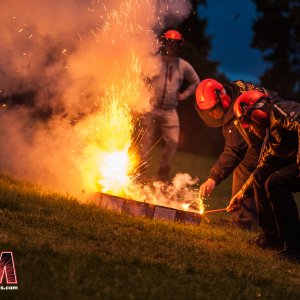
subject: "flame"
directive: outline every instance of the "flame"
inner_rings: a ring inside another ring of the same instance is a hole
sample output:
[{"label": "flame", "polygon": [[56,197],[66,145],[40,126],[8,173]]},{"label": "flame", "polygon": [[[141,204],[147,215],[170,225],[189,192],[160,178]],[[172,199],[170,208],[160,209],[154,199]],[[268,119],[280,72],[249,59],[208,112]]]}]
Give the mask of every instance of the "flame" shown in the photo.
[{"label": "flame", "polygon": [[190,205],[190,203],[184,203],[186,204],[182,204],[182,209],[186,211],[189,209]]},{"label": "flame", "polygon": [[[156,1],[134,1],[125,1],[116,9],[107,9],[103,3],[104,22],[101,29],[96,27],[91,30],[92,36],[101,46],[103,53],[107,53],[117,51],[117,55],[112,59],[105,55],[98,56],[97,54],[91,56],[93,65],[101,66],[95,71],[95,78],[105,78],[105,82],[99,82],[99,111],[96,118],[91,118],[89,124],[83,129],[92,132],[85,142],[84,156],[81,174],[85,177],[83,183],[86,189],[93,192],[102,192],[126,198],[153,203],[165,203],[169,206],[171,201],[178,208],[182,202],[177,203],[176,190],[168,192],[168,197],[164,195],[165,187],[150,187],[137,183],[138,168],[141,162],[137,149],[138,142],[133,137],[137,113],[145,113],[151,109],[151,96],[149,90],[145,86],[145,77],[156,74],[160,63],[158,59],[152,57],[152,51],[146,55],[140,49],[148,46],[155,47],[155,53],[158,45],[152,41],[154,35],[153,31],[143,27],[145,19],[143,15],[139,13],[140,9],[144,12],[145,5],[152,11],[156,11],[155,7]],[[146,25],[157,23],[153,20],[148,15]],[[63,48],[63,54],[69,54]],[[80,63],[77,68],[82,68]],[[78,33],[80,42],[82,40]]]},{"label": "flame", "polygon": [[196,198],[193,202],[189,203],[187,203],[181,204],[181,208],[186,211],[191,210],[197,211],[198,213],[202,215],[204,213],[205,209],[205,203],[204,203],[206,199],[205,198],[196,196]]},{"label": "flame", "polygon": [[101,133],[96,141],[97,171],[96,182],[97,186],[100,191],[118,196],[124,196],[134,181],[136,171],[139,161],[139,157],[137,149],[133,146],[132,137],[134,125],[130,110],[121,104],[117,97],[111,101],[109,105],[99,117],[99,120]]},{"label": "flame", "polygon": [[[137,147],[134,142],[133,137],[136,119],[131,108],[127,104],[131,96],[141,99],[140,92],[143,83],[141,77],[139,63],[136,57],[132,54],[132,59],[122,79],[118,78],[111,78],[108,85],[105,89],[105,95],[100,100],[100,110],[94,117],[89,119],[89,125],[85,124],[85,129],[90,132],[85,142],[86,146],[85,151],[86,162],[83,168],[85,186],[95,192],[102,192],[111,194],[117,196],[126,196],[134,183],[136,176],[137,170],[140,160]],[[116,67],[116,74],[120,74],[120,70]]]},{"label": "flame", "polygon": [[120,195],[124,194],[124,190],[128,190],[132,182],[134,177],[129,175],[135,168],[135,161],[131,159],[127,148],[122,151],[118,151],[111,153],[103,153],[101,156],[101,160],[98,165],[99,170],[100,178],[97,182],[101,188],[101,191],[107,193],[116,195]]}]

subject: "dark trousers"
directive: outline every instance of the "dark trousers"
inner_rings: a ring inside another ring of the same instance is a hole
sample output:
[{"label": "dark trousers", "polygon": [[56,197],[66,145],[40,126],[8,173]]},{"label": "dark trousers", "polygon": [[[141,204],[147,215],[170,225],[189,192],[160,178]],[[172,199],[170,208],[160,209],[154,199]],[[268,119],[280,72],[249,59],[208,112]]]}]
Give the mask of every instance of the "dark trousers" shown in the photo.
[{"label": "dark trousers", "polygon": [[253,183],[255,199],[258,211],[259,225],[265,234],[277,232],[279,236],[287,245],[300,248],[300,229],[299,212],[292,193],[295,192],[300,191],[300,185],[299,168],[295,163],[287,166],[281,162],[277,162],[266,166],[257,168],[254,174],[254,181]]},{"label": "dark trousers", "polygon": [[[246,154],[244,158],[241,162],[235,169],[233,173],[232,192],[232,197],[239,192],[243,185],[256,168],[257,166],[257,162],[259,157],[260,149],[260,145],[254,148],[248,148]],[[243,200],[241,206],[237,212],[233,213],[232,220],[239,223],[244,224],[249,224],[253,228],[257,227],[257,215],[256,206],[255,202],[252,188],[247,191],[247,194]]]}]

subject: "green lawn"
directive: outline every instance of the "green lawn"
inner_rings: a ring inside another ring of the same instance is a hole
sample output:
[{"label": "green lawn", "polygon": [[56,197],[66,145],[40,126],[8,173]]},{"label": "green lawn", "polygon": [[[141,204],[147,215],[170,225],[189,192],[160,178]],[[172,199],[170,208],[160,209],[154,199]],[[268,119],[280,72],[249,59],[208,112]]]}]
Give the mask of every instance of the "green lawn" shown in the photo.
[{"label": "green lawn", "polygon": [[[277,258],[275,252],[263,251],[247,243],[255,234],[227,226],[221,226],[203,221],[199,226],[170,223],[139,218],[102,210],[94,206],[80,204],[74,199],[43,191],[34,186],[1,175],[0,180],[0,251],[13,250],[18,280],[18,291],[0,291],[0,299],[163,299],[298,299],[300,294],[300,266]],[[189,171],[193,175],[203,175],[208,169],[211,161],[195,156],[178,153],[175,164],[178,169],[173,171]],[[224,183],[215,196],[216,206],[224,205],[228,196],[221,196],[230,190],[230,183]],[[185,161],[184,168],[178,164]]]}]

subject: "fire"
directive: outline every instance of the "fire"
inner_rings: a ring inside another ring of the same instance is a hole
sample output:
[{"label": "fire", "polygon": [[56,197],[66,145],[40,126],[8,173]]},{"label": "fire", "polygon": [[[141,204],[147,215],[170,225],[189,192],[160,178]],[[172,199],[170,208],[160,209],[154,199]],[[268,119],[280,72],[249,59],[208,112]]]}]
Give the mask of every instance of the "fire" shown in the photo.
[{"label": "fire", "polygon": [[128,189],[132,181],[132,176],[129,175],[134,168],[134,161],[130,160],[128,149],[124,149],[123,151],[117,151],[113,153],[104,153],[101,156],[101,160],[98,165],[100,177],[102,177],[98,181],[98,183],[101,188],[102,192],[116,195],[120,195],[124,189]]},{"label": "fire", "polygon": [[95,178],[97,187],[100,191],[118,196],[124,196],[133,183],[137,166],[139,162],[139,158],[137,150],[133,145],[132,138],[134,127],[133,117],[131,115],[131,111],[119,101],[117,96],[115,95],[115,99],[111,100],[98,117],[99,128],[100,132],[96,138],[96,163],[97,173]]},{"label": "fire", "polygon": [[[86,189],[92,192],[100,192],[112,195],[149,203],[172,207],[196,212],[203,213],[204,209],[203,199],[198,199],[198,192],[187,187],[196,184],[197,180],[193,179],[187,174],[176,174],[172,181],[172,185],[166,186],[161,182],[155,182],[151,185],[145,185],[137,182],[139,166],[143,163],[140,159],[138,152],[138,140],[134,139],[135,126],[137,119],[135,109],[138,103],[146,99],[142,93],[145,82],[142,80],[140,62],[133,53],[125,71],[116,68],[113,76],[109,79],[103,95],[100,99],[99,107],[99,111],[94,117],[90,119],[89,124],[83,124],[84,130],[87,130],[89,138],[85,141],[86,147],[85,156],[87,164],[83,166],[84,182]],[[136,136],[141,136],[138,132]],[[127,103],[131,103],[130,107]]]},{"label": "fire", "polygon": [[118,196],[127,196],[134,183],[138,166],[140,161],[137,146],[133,140],[133,136],[136,118],[132,107],[127,106],[129,102],[133,103],[133,99],[141,99],[141,91],[143,88],[143,84],[140,73],[140,64],[136,56],[132,54],[130,62],[125,71],[119,69],[115,65],[115,77],[109,79],[104,94],[99,99],[99,110],[96,115],[89,119],[89,123],[84,125],[85,129],[88,133],[88,137],[85,142],[85,161],[82,172],[84,175],[84,183],[88,190],[96,192],[102,192]]},{"label": "fire", "polygon": [[[156,1],[123,1],[120,6],[109,8],[103,7],[101,15],[103,22],[101,30],[97,27],[91,30],[92,36],[99,45],[99,50],[91,56],[92,68],[97,67],[93,75],[100,82],[95,86],[99,87],[99,110],[96,117],[91,118],[88,125],[84,130],[89,131],[85,146],[83,161],[80,172],[84,177],[83,184],[86,190],[93,192],[100,192],[131,199],[174,206],[179,207],[182,202],[183,187],[175,188],[179,185],[175,181],[171,189],[167,189],[163,186],[147,186],[137,182],[138,169],[141,163],[138,151],[138,142],[133,137],[138,113],[139,115],[151,110],[151,93],[146,85],[146,79],[157,72],[160,63],[158,58],[152,56],[157,50],[156,37],[150,27],[158,22],[149,15],[144,19],[146,7],[149,12],[155,13]],[[75,64],[80,70],[83,65],[76,60]],[[64,48],[62,54],[69,54]],[[143,51],[151,47],[151,51]],[[188,199],[195,199],[194,195]],[[94,13],[93,8],[89,12]],[[191,210],[190,205],[186,208]],[[87,68],[85,63],[83,68]]]},{"label": "fire", "polygon": [[182,204],[182,209],[186,211],[189,209],[190,205],[188,202],[188,204],[186,203],[184,204]]},{"label": "fire", "polygon": [[[204,213],[205,207],[204,199],[202,198],[198,199],[196,199],[198,200],[191,203],[185,203],[181,205],[181,208],[186,211],[191,210],[197,211],[198,213],[202,215]],[[195,208],[195,203],[197,204]]]}]

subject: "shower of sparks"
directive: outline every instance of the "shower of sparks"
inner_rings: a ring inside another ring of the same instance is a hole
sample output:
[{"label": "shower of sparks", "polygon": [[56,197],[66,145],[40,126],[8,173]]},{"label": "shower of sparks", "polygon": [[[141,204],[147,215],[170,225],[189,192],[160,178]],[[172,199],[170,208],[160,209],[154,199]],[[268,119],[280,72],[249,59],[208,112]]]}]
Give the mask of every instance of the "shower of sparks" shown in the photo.
[{"label": "shower of sparks", "polygon": [[[158,185],[152,188],[138,183],[136,179],[139,175],[139,167],[141,163],[138,151],[138,141],[134,141],[133,135],[135,123],[135,107],[147,100],[141,97],[141,91],[146,83],[142,80],[142,63],[138,54],[143,42],[136,44],[135,39],[153,33],[149,27],[145,28],[139,23],[140,13],[138,9],[146,5],[155,11],[155,1],[147,0],[130,0],[121,2],[118,8],[108,10],[104,4],[99,20],[103,20],[101,27],[98,25],[89,31],[95,40],[104,47],[115,49],[119,46],[123,48],[124,44],[131,45],[124,50],[131,56],[126,59],[126,63],[118,58],[110,64],[113,71],[107,77],[105,83],[105,95],[101,97],[101,110],[98,115],[94,129],[95,133],[89,143],[87,155],[90,159],[88,164],[85,168],[86,182],[93,183],[93,190],[122,197],[143,201],[180,207],[176,194],[177,190],[176,184],[167,189]],[[200,212],[204,211],[204,204],[198,200],[197,205],[191,206],[192,203],[185,204],[184,209]],[[107,61],[97,61],[96,57],[91,54],[91,59],[99,66],[107,65]],[[191,202],[195,202],[195,196],[189,192]],[[184,187],[177,189],[182,195]],[[90,8],[88,12],[95,13],[94,8]],[[165,189],[170,196],[164,194]],[[157,22],[162,18],[157,16]],[[148,15],[147,20],[151,22]],[[144,59],[148,61],[149,57]]]}]

